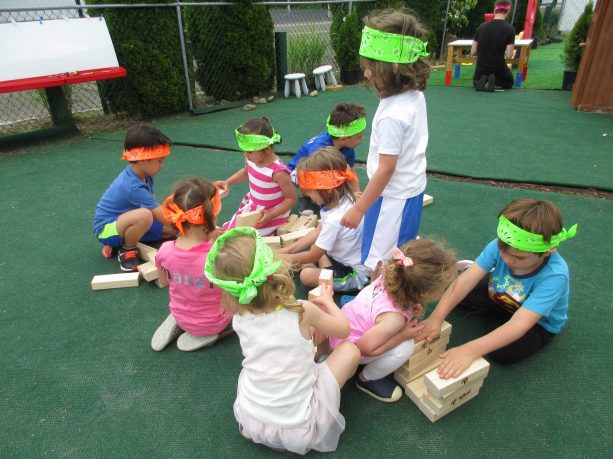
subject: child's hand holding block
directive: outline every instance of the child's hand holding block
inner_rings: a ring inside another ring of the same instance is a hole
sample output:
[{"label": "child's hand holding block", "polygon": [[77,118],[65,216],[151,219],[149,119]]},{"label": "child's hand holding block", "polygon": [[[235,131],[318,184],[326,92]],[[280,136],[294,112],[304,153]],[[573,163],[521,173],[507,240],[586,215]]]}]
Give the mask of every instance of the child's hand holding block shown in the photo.
[{"label": "child's hand holding block", "polygon": [[321,293],[320,287],[316,287],[308,292],[308,299],[309,301],[313,301],[313,299],[319,297]]}]

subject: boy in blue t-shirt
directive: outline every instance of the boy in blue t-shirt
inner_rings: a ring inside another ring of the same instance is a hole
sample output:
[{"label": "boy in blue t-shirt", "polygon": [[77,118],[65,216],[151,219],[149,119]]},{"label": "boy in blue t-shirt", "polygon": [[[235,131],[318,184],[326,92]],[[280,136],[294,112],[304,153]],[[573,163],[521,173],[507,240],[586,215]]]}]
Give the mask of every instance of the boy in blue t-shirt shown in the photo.
[{"label": "boy in blue t-shirt", "polygon": [[138,241],[157,241],[175,236],[169,222],[164,218],[161,208],[154,195],[153,178],[162,169],[164,158],[170,154],[170,139],[155,127],[144,123],[138,123],[127,130],[122,158],[129,161],[129,165],[121,172],[105,192],[96,206],[94,218],[94,234],[103,245],[102,254],[104,258],[111,258],[114,250],[118,248],[118,260],[122,271],[136,271],[139,263],[137,245]]},{"label": "boy in blue t-shirt", "polygon": [[[355,149],[364,139],[364,131],[366,127],[365,108],[360,105],[349,103],[342,103],[335,106],[329,115],[326,123],[327,131],[310,139],[302,145],[296,154],[288,163],[288,167],[292,172],[292,181],[297,187],[297,182],[294,171],[299,161],[309,156],[320,148],[334,146],[343,154],[352,170],[355,172]],[[310,199],[300,196],[301,211],[315,206]],[[357,179],[349,183],[354,192],[360,192],[359,183]]]},{"label": "boy in blue t-shirt", "polygon": [[485,312],[486,335],[440,354],[443,360],[437,371],[442,378],[457,377],[477,358],[487,354],[495,361],[502,364],[515,363],[537,352],[550,342],[566,323],[569,297],[569,277],[568,266],[556,249],[560,243],[575,236],[577,224],[567,230],[563,228],[561,213],[552,202],[542,200],[520,199],[512,202],[500,212],[497,232],[498,238],[489,243],[474,263],[469,266],[447,290],[425,323],[421,338],[432,340],[440,333],[441,323],[458,303]]}]

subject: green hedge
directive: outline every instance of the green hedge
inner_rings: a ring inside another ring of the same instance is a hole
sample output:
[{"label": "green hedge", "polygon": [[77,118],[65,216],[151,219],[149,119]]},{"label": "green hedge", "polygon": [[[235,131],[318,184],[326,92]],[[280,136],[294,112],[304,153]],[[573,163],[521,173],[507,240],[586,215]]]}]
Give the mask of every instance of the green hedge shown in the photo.
[{"label": "green hedge", "polygon": [[[106,110],[114,113],[125,112],[135,115],[149,116],[185,110],[188,106],[175,10],[171,8],[139,8],[104,9],[104,16],[112,39],[119,64],[127,70],[127,77],[99,82],[98,86],[103,104]],[[132,4],[143,3],[142,0],[88,0],[92,4]],[[100,14],[100,10],[88,10],[89,15]],[[146,3],[169,3],[166,1],[150,1]]]},{"label": "green hedge", "polygon": [[239,0],[236,5],[200,8],[187,8],[186,21],[193,57],[196,62],[196,80],[207,95],[217,99],[236,100],[262,94],[273,89],[275,77],[274,26],[268,10],[265,6],[254,5],[250,0]]}]

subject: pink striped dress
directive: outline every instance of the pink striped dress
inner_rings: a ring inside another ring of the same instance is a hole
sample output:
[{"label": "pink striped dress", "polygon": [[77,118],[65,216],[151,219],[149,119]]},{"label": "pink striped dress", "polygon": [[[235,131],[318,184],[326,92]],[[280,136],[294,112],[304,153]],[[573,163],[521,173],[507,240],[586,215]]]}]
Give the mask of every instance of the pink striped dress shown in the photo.
[{"label": "pink striped dress", "polygon": [[[236,217],[241,214],[261,209],[269,210],[280,204],[285,198],[279,185],[273,180],[272,175],[280,171],[290,173],[289,169],[285,166],[282,160],[278,159],[267,166],[259,167],[250,161],[246,161],[250,191],[244,197],[237,211],[229,222],[224,223],[223,228],[230,229],[236,227]],[[270,221],[263,227],[257,229],[262,236],[268,236],[274,234],[279,226],[287,221],[290,213],[290,209],[287,212]]]}]

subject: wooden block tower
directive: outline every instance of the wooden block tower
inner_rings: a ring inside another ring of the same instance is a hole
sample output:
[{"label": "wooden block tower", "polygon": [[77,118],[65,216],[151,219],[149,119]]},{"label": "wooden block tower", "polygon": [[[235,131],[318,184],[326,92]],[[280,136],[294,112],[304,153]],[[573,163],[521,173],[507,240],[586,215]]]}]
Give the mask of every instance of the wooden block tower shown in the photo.
[{"label": "wooden block tower", "polygon": [[430,420],[434,422],[473,398],[477,395],[489,370],[489,363],[483,358],[476,359],[468,369],[464,371],[460,377],[442,380],[439,376],[437,369],[441,361],[437,356],[445,350],[450,338],[452,326],[448,323],[444,322],[438,339],[430,343],[423,341],[416,343],[414,352],[410,359],[394,373],[395,380],[404,388],[407,395]]}]

